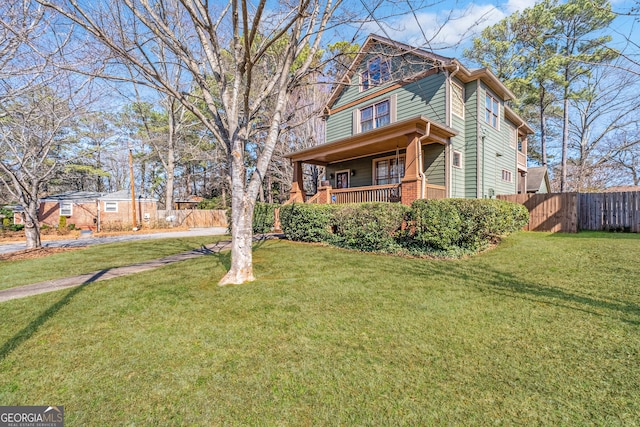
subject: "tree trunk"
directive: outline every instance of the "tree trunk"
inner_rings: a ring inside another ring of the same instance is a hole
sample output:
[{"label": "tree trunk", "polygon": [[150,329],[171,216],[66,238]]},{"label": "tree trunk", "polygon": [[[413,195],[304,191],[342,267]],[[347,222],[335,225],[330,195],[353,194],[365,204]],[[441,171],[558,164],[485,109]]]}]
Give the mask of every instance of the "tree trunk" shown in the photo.
[{"label": "tree trunk", "polygon": [[24,210],[23,215],[23,221],[25,225],[24,232],[25,230],[26,246],[27,249],[41,248],[41,240],[39,223],[37,218],[38,210],[38,206],[37,202],[30,202],[27,206],[23,206]]},{"label": "tree trunk", "polygon": [[232,154],[231,170],[232,188],[232,207],[231,211],[232,222],[231,233],[232,237],[231,258],[231,265],[229,270],[225,276],[219,281],[218,285],[223,286],[233,284],[240,284],[256,280],[253,274],[252,253],[252,244],[253,238],[252,221],[255,202],[245,189],[245,171],[241,155],[237,149]]},{"label": "tree trunk", "polygon": [[540,136],[541,148],[542,166],[547,166],[546,136],[546,118],[544,101],[545,93],[544,89],[541,83],[540,84],[539,109],[540,113]]},{"label": "tree trunk", "polygon": [[567,162],[568,150],[569,128],[569,98],[568,93],[565,93],[564,101],[563,124],[562,148],[561,167],[561,173],[560,192],[566,192],[567,188]]}]

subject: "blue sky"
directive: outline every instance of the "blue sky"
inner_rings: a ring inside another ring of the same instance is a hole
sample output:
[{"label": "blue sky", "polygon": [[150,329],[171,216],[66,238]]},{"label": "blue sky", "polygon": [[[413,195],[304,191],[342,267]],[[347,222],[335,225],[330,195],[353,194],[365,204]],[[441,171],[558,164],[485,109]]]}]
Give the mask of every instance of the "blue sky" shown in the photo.
[{"label": "blue sky", "polygon": [[[424,47],[447,56],[462,58],[464,48],[470,47],[470,41],[486,27],[494,24],[511,14],[534,5],[536,0],[509,0],[502,2],[447,1],[433,0],[430,4],[416,5],[421,1],[409,0],[418,10],[400,15],[388,17],[392,12],[398,12],[403,2],[384,2],[375,12],[380,17],[384,17],[378,22],[370,22],[363,25],[358,41],[362,41],[368,33],[375,33],[416,46]],[[613,36],[617,48],[622,49],[627,39],[629,35],[636,44],[640,44],[640,31],[634,31],[634,26],[640,28],[636,18],[621,16],[615,21]],[[612,5],[614,11],[625,12],[638,5],[635,1],[623,0],[613,0]],[[374,6],[366,0],[349,0],[349,4],[355,9],[365,10]]]}]

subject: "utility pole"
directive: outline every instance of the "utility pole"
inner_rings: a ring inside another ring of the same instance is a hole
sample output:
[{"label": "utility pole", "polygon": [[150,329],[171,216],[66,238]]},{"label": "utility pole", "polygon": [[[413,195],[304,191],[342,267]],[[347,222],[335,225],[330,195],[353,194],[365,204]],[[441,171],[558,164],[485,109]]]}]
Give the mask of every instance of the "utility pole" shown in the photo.
[{"label": "utility pole", "polygon": [[129,148],[129,157],[130,179],[131,192],[132,208],[132,219],[133,231],[137,231],[137,217],[136,210],[135,189],[134,180],[133,159],[132,150],[133,149]]}]

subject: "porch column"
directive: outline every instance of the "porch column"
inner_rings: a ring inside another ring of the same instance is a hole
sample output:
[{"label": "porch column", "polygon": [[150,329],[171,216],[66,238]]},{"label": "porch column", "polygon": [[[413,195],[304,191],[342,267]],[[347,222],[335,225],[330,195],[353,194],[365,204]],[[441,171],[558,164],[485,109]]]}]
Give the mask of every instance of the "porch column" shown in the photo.
[{"label": "porch column", "polygon": [[291,189],[290,194],[290,201],[304,203],[306,196],[304,189],[303,171],[302,162],[298,161],[293,163],[293,180]]},{"label": "porch column", "polygon": [[401,183],[401,202],[405,205],[411,205],[411,203],[419,198],[421,182],[420,181],[420,145],[419,134],[415,133],[407,136],[408,143],[406,151],[405,164],[405,173]]}]

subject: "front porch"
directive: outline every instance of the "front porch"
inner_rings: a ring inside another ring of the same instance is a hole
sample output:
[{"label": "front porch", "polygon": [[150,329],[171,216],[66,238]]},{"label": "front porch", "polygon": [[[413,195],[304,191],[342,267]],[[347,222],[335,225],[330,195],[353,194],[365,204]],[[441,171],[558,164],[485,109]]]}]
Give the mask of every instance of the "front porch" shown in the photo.
[{"label": "front porch", "polygon": [[[416,199],[440,199],[448,197],[447,181],[449,160],[447,148],[455,132],[449,128],[420,116],[411,119],[391,124],[330,143],[289,154],[294,166],[293,182],[289,202],[331,204],[370,202],[400,202],[409,206]],[[304,163],[324,166],[326,170],[325,178],[315,195],[307,197],[304,190],[303,167]]]}]

